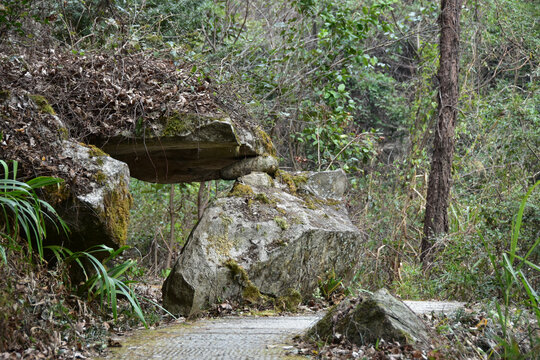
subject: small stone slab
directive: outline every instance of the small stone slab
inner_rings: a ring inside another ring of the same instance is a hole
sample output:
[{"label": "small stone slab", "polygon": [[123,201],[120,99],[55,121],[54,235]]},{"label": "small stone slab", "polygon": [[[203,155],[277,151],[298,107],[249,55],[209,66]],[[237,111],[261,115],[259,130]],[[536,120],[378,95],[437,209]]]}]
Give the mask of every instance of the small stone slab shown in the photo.
[{"label": "small stone slab", "polygon": [[417,314],[442,313],[447,315],[455,312],[460,309],[463,309],[465,305],[465,302],[453,302],[431,301],[415,301],[407,300],[403,301],[411,310]]}]

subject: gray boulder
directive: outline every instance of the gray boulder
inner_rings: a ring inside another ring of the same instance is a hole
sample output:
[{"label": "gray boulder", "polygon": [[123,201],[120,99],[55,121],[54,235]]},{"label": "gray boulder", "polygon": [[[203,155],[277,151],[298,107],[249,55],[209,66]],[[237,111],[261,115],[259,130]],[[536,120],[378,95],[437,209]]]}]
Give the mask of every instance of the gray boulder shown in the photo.
[{"label": "gray boulder", "polygon": [[381,339],[388,341],[397,341],[403,344],[413,344],[419,347],[426,347],[429,342],[429,330],[417,315],[405,304],[391,295],[386,289],[381,289],[372,295],[363,294],[355,298],[346,299],[334,307],[316,324],[309,330],[307,336],[313,339],[331,342],[335,339],[339,339],[343,336],[352,343],[358,345],[372,344]]},{"label": "gray boulder", "polygon": [[[362,246],[363,236],[351,222],[341,202],[296,192],[294,183],[310,183],[314,173],[305,173],[299,178],[280,172],[275,180],[263,173],[253,173],[238,179],[227,197],[218,199],[204,212],[203,216],[191,234],[163,287],[164,306],[173,313],[189,316],[219,300],[238,298],[253,302],[264,296],[286,303],[292,299],[309,298],[318,285],[318,279],[324,277],[327,272],[333,271],[347,282],[354,274]],[[342,172],[328,172],[328,176],[341,177]],[[330,186],[326,193],[337,199],[341,194],[331,194]]]}]

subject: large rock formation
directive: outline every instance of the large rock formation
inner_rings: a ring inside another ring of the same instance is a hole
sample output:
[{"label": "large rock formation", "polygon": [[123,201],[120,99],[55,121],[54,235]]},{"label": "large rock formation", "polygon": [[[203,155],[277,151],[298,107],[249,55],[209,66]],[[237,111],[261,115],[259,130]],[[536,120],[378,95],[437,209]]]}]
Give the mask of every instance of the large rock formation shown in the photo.
[{"label": "large rock formation", "polygon": [[150,182],[170,183],[200,181],[223,178],[235,179],[252,171],[276,172],[277,162],[272,143],[266,133],[248,121],[242,112],[227,108],[227,93],[212,85],[210,78],[192,71],[191,64],[176,65],[164,56],[157,57],[149,52],[118,56],[105,53],[97,53],[80,56],[51,49],[29,52],[19,48],[14,54],[0,51],[0,159],[19,161],[22,176],[28,178],[38,175],[57,176],[66,181],[56,189],[48,189],[47,198],[67,221],[72,231],[68,238],[57,237],[54,231],[49,232],[49,241],[66,245],[79,251],[97,244],[104,244],[115,247],[125,242],[129,215],[130,197],[128,191],[129,175]]},{"label": "large rock formation", "polygon": [[238,179],[228,197],[218,199],[204,213],[202,218],[190,236],[163,287],[164,306],[174,314],[191,315],[218,300],[240,297],[255,302],[262,295],[274,298],[295,295],[310,297],[318,285],[318,279],[331,270],[347,281],[352,276],[361,250],[363,237],[357,228],[352,225],[340,200],[346,187],[346,175],[341,171],[320,174],[304,173],[293,176],[279,171],[275,180],[263,173],[253,173]]},{"label": "large rock formation", "polygon": [[407,305],[395,298],[384,288],[372,294],[363,294],[355,298],[350,298],[333,307],[323,318],[309,330],[307,336],[315,340],[321,340],[325,342],[330,342],[343,336],[350,342],[359,346],[368,344],[372,344],[381,339],[388,341],[397,341],[403,344],[409,344],[426,349],[429,344],[429,330],[421,320]]}]

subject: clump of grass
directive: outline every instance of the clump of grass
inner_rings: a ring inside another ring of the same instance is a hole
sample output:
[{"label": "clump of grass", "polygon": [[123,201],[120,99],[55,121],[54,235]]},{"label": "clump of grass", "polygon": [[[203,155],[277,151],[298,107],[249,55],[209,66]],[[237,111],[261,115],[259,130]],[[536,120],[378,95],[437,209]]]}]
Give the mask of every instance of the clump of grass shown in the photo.
[{"label": "clump of grass", "polygon": [[[510,306],[513,299],[522,299],[522,305],[527,309],[534,313],[538,324],[540,324],[540,296],[529,281],[523,270],[526,265],[533,270],[540,272],[540,266],[531,262],[529,258],[534,252],[540,243],[540,237],[538,237],[534,243],[523,256],[517,255],[518,245],[518,241],[520,237],[520,231],[523,224],[523,215],[527,201],[536,187],[540,184],[540,180],[530,188],[522,200],[517,214],[514,220],[510,237],[510,249],[504,252],[500,258],[490,248],[487,241],[480,232],[479,235],[483,242],[494,270],[497,282],[502,295],[503,307],[497,302],[495,304],[497,312],[496,322],[498,321],[502,329],[502,336],[498,336],[499,345],[503,348],[504,358],[527,358],[530,354],[521,354],[517,341],[511,333],[509,324],[510,314]],[[532,351],[537,351],[540,346],[540,339],[537,337],[531,340],[536,343]]]}]

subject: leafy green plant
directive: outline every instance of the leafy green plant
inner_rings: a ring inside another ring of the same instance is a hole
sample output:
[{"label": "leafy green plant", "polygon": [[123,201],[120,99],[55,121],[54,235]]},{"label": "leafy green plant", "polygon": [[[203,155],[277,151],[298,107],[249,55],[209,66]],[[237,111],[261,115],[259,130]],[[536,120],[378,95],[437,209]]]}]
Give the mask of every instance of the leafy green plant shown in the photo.
[{"label": "leafy green plant", "polygon": [[[510,249],[502,254],[502,260],[497,259],[496,255],[491,251],[485,238],[480,233],[480,235],[495,271],[496,278],[498,282],[502,296],[503,304],[503,308],[497,301],[495,304],[497,312],[497,320],[501,326],[502,330],[502,337],[498,337],[500,344],[503,348],[505,358],[520,358],[520,350],[517,342],[512,336],[509,331],[509,320],[510,316],[509,312],[511,301],[515,298],[525,298],[524,305],[535,314],[538,323],[540,323],[540,297],[525,275],[523,268],[526,265],[540,273],[540,266],[528,260],[530,256],[540,243],[540,236],[528,250],[524,256],[517,255],[518,243],[523,222],[523,215],[527,201],[536,187],[540,184],[539,180],[528,190],[522,201],[518,212],[513,223],[510,241]],[[536,338],[536,347],[540,346],[540,339]]]},{"label": "leafy green plant", "polygon": [[[88,251],[74,252],[60,246],[47,246],[53,252],[58,260],[68,265],[74,263],[80,267],[84,274],[85,280],[81,288],[83,291],[87,292],[89,300],[98,298],[101,306],[107,304],[112,311],[115,321],[118,316],[118,295],[124,296],[130,304],[136,316],[146,327],[147,323],[142,311],[138,298],[130,286],[131,281],[126,280],[123,276],[128,270],[136,265],[136,262],[130,259],[109,269],[105,266],[114,259],[128,247],[124,246],[116,250],[104,245],[99,245],[86,250]],[[84,263],[89,263],[95,272],[93,275],[89,275]],[[101,253],[105,253],[109,255],[102,262],[95,256]]]},{"label": "leafy green plant", "polygon": [[326,300],[330,300],[333,294],[340,290],[345,291],[342,278],[338,277],[335,272],[335,269],[327,272],[324,279],[320,277],[318,282],[319,288],[322,294]]},{"label": "leafy green plant", "polygon": [[[0,159],[0,167],[3,169],[4,175],[0,180],[0,226],[0,235],[6,238],[13,245],[18,235],[26,237],[30,256],[34,242],[41,262],[43,258],[43,240],[46,235],[46,221],[50,219],[59,231],[58,224],[63,231],[67,232],[68,228],[51,205],[37,196],[36,190],[47,186],[61,183],[64,180],[51,177],[38,177],[25,182],[17,180],[18,163],[13,160],[11,168],[6,161]],[[2,246],[2,257],[5,258],[5,252]]]}]

